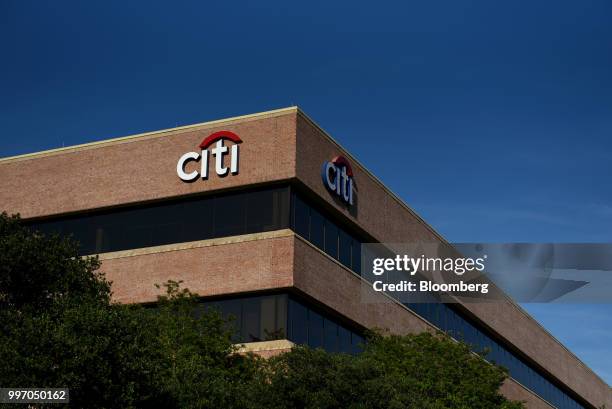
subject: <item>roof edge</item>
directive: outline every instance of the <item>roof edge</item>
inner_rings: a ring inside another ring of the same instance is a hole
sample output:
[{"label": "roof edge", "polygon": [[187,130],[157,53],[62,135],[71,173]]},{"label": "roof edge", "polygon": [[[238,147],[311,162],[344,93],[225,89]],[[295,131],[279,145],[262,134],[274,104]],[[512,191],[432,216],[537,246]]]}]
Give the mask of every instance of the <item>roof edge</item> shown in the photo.
[{"label": "roof edge", "polygon": [[171,128],[106,139],[80,144],[17,155],[0,158],[0,164],[10,162],[23,160],[77,151],[121,143],[129,142],[133,140],[152,138],[159,137],[181,131],[219,125],[239,121],[267,118],[298,112],[300,110],[295,106],[232,117]]}]

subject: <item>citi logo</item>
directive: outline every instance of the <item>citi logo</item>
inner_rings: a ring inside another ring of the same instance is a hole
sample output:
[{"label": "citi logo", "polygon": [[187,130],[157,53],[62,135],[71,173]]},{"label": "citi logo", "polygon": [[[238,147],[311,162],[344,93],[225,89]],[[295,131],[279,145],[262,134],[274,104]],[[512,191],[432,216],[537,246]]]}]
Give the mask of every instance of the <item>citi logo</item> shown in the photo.
[{"label": "citi logo", "polygon": [[[180,179],[186,182],[190,182],[194,181],[199,177],[207,180],[209,172],[209,152],[208,147],[215,143],[215,147],[210,150],[215,162],[215,171],[218,176],[223,177],[230,173],[234,175],[239,173],[239,144],[243,142],[236,134],[230,131],[218,131],[205,138],[200,144],[201,153],[195,152],[187,152],[179,158],[176,168],[177,174]],[[200,161],[200,171],[197,170],[187,173],[185,169],[187,164],[192,161],[196,162]],[[224,166],[224,157],[230,150],[230,167]],[[234,143],[229,147],[224,145],[224,140],[228,140]]]},{"label": "citi logo", "polygon": [[331,161],[323,163],[322,170],[322,180],[327,189],[339,196],[341,200],[350,205],[354,204],[353,195],[353,172],[350,164],[347,159],[342,156],[336,156]]}]

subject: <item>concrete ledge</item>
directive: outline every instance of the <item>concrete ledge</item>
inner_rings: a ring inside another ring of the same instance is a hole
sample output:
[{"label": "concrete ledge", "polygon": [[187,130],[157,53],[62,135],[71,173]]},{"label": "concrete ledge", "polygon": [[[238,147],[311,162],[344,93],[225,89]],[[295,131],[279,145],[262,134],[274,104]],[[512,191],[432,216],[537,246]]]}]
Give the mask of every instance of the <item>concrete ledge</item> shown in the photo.
[{"label": "concrete ledge", "polygon": [[293,236],[295,234],[289,229],[282,229],[273,231],[218,238],[172,244],[156,246],[105,253],[98,254],[100,261],[129,257],[190,249],[215,246],[253,241],[258,240]]},{"label": "concrete ledge", "polygon": [[269,358],[291,350],[291,348],[296,344],[286,339],[280,339],[282,340],[277,340],[257,342],[245,343],[240,345],[237,353],[253,353],[260,356],[264,358]]}]

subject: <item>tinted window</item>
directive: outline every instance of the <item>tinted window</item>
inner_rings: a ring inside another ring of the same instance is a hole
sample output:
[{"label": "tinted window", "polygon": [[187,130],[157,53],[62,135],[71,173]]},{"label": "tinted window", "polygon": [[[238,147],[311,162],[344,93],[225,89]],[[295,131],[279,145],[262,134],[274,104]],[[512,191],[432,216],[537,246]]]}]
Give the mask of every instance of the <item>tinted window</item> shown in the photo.
[{"label": "tinted window", "polygon": [[243,300],[242,307],[242,323],[241,338],[246,342],[255,342],[262,341],[260,334],[260,323],[261,317],[260,300],[255,298],[248,298]]},{"label": "tinted window", "polygon": [[307,344],[312,347],[322,347],[330,352],[335,352],[354,353],[354,348],[352,342],[352,335],[354,332],[339,324],[332,318],[313,310],[313,309],[299,301],[291,297],[289,301],[289,324],[291,329],[288,339],[298,344]]},{"label": "tinted window", "polygon": [[232,235],[243,234],[245,231],[245,221],[246,199],[244,195],[230,195],[216,198],[215,203],[214,217],[215,229],[215,236],[219,237]]},{"label": "tinted window", "polygon": [[347,234],[343,229],[339,229],[339,255],[338,260],[344,265],[349,268],[352,268],[351,261],[351,252],[352,240],[351,236]]},{"label": "tinted window", "polygon": [[275,327],[278,336],[272,339],[284,339],[288,337],[288,296],[285,294],[281,295],[275,296],[276,304],[276,315],[275,313],[276,321]]},{"label": "tinted window", "polygon": [[265,191],[254,192],[246,196],[246,232],[248,233],[275,230],[275,229],[288,227],[288,221],[285,216],[288,212],[288,206],[289,196],[284,188],[283,190]]},{"label": "tinted window", "polygon": [[351,332],[342,326],[339,326],[338,334],[339,336],[339,347],[338,345],[339,352],[347,353],[351,353],[352,351],[351,338]]},{"label": "tinted window", "polygon": [[361,261],[362,257],[361,252],[361,243],[353,238],[351,249],[352,251],[351,257],[352,261],[352,269],[358,274],[362,273],[361,272]]},{"label": "tinted window", "polygon": [[325,252],[332,257],[359,274],[361,269],[361,242],[356,238],[352,236],[333,222],[333,218],[327,217],[304,201],[298,194],[292,194],[293,206],[292,228],[297,233]]},{"label": "tinted window", "polygon": [[313,348],[323,347],[323,317],[319,314],[312,310],[308,310],[308,345]]},{"label": "tinted window", "polygon": [[184,204],[183,208],[181,210],[182,217],[185,221],[183,224],[183,240],[187,242],[192,241],[208,239],[214,237],[214,225],[213,221],[214,211],[214,203],[212,199],[195,201],[193,204],[188,202]]},{"label": "tinted window", "polygon": [[258,335],[259,340],[265,341],[284,338],[280,332],[280,328],[277,327],[276,306],[276,297],[272,296],[260,297],[260,311],[261,311],[259,320],[260,322],[260,332]]},{"label": "tinted window", "polygon": [[327,254],[336,259],[338,258],[338,228],[331,222],[328,219],[325,224],[325,250]]},{"label": "tinted window", "polygon": [[242,297],[223,300],[209,301],[201,301],[201,308],[214,308],[219,310],[225,320],[228,320],[228,329],[234,330],[233,342],[253,342],[278,339],[286,339],[287,317],[287,295],[270,295],[266,296]]},{"label": "tinted window", "polygon": [[228,194],[176,201],[93,213],[89,215],[66,217],[60,219],[28,223],[31,227],[44,233],[58,233],[64,235],[71,235],[80,243],[80,254],[91,254],[206,239],[255,232],[281,229],[289,227],[289,187],[283,187]]},{"label": "tinted window", "polygon": [[306,344],[308,339],[307,337],[308,323],[307,308],[300,303],[290,298],[289,316],[291,332],[290,333],[290,340],[298,344]]},{"label": "tinted window", "polygon": [[354,333],[353,332],[351,341],[352,347],[352,354],[356,354],[362,351],[364,342],[364,338]]},{"label": "tinted window", "polygon": [[316,246],[322,250],[324,249],[324,219],[322,215],[314,209],[311,209],[310,229],[310,233],[309,240]]},{"label": "tinted window", "polygon": [[308,240],[309,236],[310,210],[307,204],[297,195],[293,195],[293,228],[295,232],[304,238]]},{"label": "tinted window", "polygon": [[329,319],[324,319],[324,349],[329,352],[338,352],[338,325]]}]

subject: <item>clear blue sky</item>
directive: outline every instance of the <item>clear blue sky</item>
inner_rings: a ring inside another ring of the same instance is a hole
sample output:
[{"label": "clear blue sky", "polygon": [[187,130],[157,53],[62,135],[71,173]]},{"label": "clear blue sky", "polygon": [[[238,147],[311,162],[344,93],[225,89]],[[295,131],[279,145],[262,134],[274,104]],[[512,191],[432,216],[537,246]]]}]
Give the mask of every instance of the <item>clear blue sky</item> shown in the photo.
[{"label": "clear blue sky", "polygon": [[[286,2],[193,2],[79,1],[43,2],[2,0],[0,6],[0,157],[293,105],[299,105],[450,241],[612,242],[612,160],[612,4],[608,1],[511,1],[348,2],[332,1],[300,3]],[[612,384],[612,305],[526,305],[528,310],[604,379]]]}]

